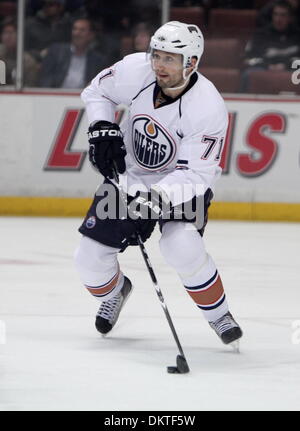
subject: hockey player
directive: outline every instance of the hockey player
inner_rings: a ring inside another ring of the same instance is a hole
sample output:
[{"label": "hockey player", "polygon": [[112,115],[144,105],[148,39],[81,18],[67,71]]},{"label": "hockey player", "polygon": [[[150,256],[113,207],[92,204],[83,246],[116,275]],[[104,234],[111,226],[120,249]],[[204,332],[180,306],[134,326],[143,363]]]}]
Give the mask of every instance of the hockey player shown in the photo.
[{"label": "hockey player", "polygon": [[[96,317],[96,329],[103,334],[107,334],[115,324],[120,312],[132,290],[132,283],[124,274],[118,263],[118,253],[124,251],[128,245],[136,245],[135,233],[139,232],[144,242],[150,236],[157,221],[161,231],[160,250],[167,263],[176,270],[186,290],[211,326],[226,345],[242,337],[242,331],[229,311],[221,279],[213,259],[206,251],[202,237],[207,219],[207,210],[213,195],[214,184],[221,173],[219,163],[227,129],[228,115],[224,102],[214,85],[197,71],[204,46],[202,33],[197,26],[173,21],[165,24],[157,30],[151,39],[149,53],[138,53],[129,55],[111,67],[100,72],[82,93],[89,122],[89,157],[92,164],[105,178],[95,195],[94,200],[79,230],[83,235],[75,256],[76,265],[83,283],[89,292],[102,302]],[[118,104],[126,104],[129,108],[128,117],[121,131],[115,121],[115,109]],[[203,216],[200,226],[198,217],[192,217],[189,210],[201,197]],[[109,204],[115,203],[117,216],[103,217],[104,202]],[[119,211],[122,204],[118,187],[122,188],[122,195],[127,197],[128,214],[124,218]],[[151,207],[150,215],[142,216]],[[120,179],[117,185],[115,172]]]}]

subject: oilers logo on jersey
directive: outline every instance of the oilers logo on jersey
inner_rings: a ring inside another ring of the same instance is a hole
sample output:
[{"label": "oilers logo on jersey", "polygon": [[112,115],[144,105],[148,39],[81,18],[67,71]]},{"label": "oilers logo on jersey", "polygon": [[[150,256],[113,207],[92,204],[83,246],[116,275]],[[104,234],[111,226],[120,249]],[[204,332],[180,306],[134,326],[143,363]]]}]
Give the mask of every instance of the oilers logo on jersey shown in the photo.
[{"label": "oilers logo on jersey", "polygon": [[146,115],[138,115],[133,119],[132,126],[132,133],[133,151],[135,159],[138,165],[147,170],[159,170],[163,169],[173,161],[176,151],[176,144],[174,140],[166,130],[156,121],[152,118]]}]

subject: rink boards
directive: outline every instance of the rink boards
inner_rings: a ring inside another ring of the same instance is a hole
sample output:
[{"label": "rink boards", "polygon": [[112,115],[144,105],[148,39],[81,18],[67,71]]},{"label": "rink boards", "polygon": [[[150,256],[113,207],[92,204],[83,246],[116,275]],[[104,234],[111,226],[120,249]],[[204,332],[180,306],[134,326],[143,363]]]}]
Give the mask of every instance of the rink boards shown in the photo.
[{"label": "rink boards", "polygon": [[[64,93],[2,93],[0,99],[0,166],[1,171],[0,194],[0,215],[16,215],[83,216],[91,201],[91,197],[102,178],[90,166],[87,155],[87,121],[83,105],[78,94]],[[229,113],[229,126],[221,162],[223,173],[217,185],[214,202],[210,210],[210,217],[223,219],[268,220],[281,220],[300,221],[300,190],[299,186],[300,168],[300,146],[299,142],[300,130],[300,99],[288,97],[248,98],[225,97]]]}]

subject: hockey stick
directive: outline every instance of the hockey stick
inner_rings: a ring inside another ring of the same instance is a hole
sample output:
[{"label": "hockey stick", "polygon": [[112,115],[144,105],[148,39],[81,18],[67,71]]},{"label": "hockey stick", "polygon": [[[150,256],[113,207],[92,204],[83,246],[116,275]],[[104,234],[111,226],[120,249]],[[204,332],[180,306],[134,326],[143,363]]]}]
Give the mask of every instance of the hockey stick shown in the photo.
[{"label": "hockey stick", "polygon": [[178,348],[180,355],[177,355],[176,362],[177,366],[168,366],[166,370],[170,373],[180,373],[180,374],[189,372],[189,368],[182,348],[177,334],[170,315],[161,290],[159,286],[152,266],[147,253],[143,242],[141,238],[140,234],[136,233],[136,238],[145,262],[147,268],[154,286],[161,305],[163,309],[169,325]]},{"label": "hockey stick", "polygon": [[[176,362],[177,366],[168,366],[167,369],[168,373],[177,373],[182,374],[187,373],[190,371],[180,342],[173,323],[161,290],[158,284],[157,279],[150,261],[143,242],[141,236],[137,230],[134,235],[135,235],[137,241],[150,276],[158,297],[161,305],[163,309],[168,322],[170,328],[180,353],[176,358]],[[114,162],[114,178],[118,188],[121,197],[122,203],[127,209],[127,199],[124,192],[119,184],[119,177],[117,169]]]}]

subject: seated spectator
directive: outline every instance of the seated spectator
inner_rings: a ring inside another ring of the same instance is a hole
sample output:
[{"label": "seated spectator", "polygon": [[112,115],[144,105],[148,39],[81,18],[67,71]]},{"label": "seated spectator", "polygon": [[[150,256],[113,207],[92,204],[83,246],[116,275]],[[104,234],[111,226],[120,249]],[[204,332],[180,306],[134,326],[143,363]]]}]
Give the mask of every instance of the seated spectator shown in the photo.
[{"label": "seated spectator", "polygon": [[244,66],[247,68],[242,72],[241,92],[247,91],[248,79],[250,72],[255,69],[280,70],[290,70],[292,62],[300,56],[300,34],[298,29],[293,25],[292,7],[286,2],[282,1],[277,3],[273,7],[271,24],[257,30],[250,41],[246,45]]},{"label": "seated spectator", "polygon": [[33,54],[40,62],[45,55],[47,48],[52,44],[58,42],[69,42],[71,29],[71,20],[68,14],[65,13],[64,4],[64,0],[43,0],[43,8],[37,12],[36,15],[27,19],[25,27],[25,48]]},{"label": "seated spectator", "polygon": [[[270,24],[272,20],[272,14],[274,6],[279,3],[279,4],[282,3],[282,0],[273,0],[268,3],[262,8],[260,10],[257,17],[257,27],[259,27],[260,28]],[[299,26],[300,22],[300,0],[287,0],[285,1],[291,5],[292,11],[293,19],[296,25]]]},{"label": "seated spectator", "polygon": [[[0,38],[0,59],[5,62],[6,70],[6,85],[14,85],[16,78],[16,66],[17,44],[17,27],[15,21],[11,19],[6,19],[2,25],[1,33]],[[23,65],[24,85],[32,87],[36,85],[39,69],[38,63],[35,60],[28,52],[24,52],[23,59]]]},{"label": "seated spectator", "polygon": [[101,70],[110,64],[106,64],[104,57],[96,51],[94,47],[95,37],[95,33],[91,22],[87,19],[78,19],[73,23],[71,39],[71,43],[61,43],[55,44],[50,47],[46,56],[43,61],[40,78],[40,86],[51,88],[65,88],[80,89],[86,86],[91,79]]},{"label": "seated spectator", "polygon": [[[123,36],[129,34],[132,23],[128,21],[127,15],[131,15],[130,9],[130,5],[122,0],[109,0],[109,8],[104,0],[76,0],[77,3],[82,2],[81,7],[70,11],[72,19],[73,20],[85,18],[91,21],[96,34],[96,44],[95,48],[107,58],[107,63],[112,64],[119,60],[121,56],[120,45]],[[68,7],[68,2],[73,2],[73,0],[66,0],[66,7]]]},{"label": "seated spectator", "polygon": [[133,37],[133,52],[145,52],[148,50],[150,42],[151,37],[154,32],[151,26],[146,23],[142,22],[144,23],[140,23],[135,26],[132,33]]}]

